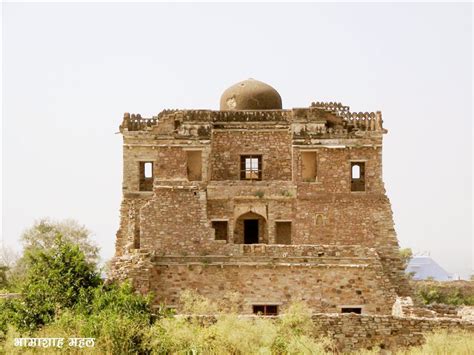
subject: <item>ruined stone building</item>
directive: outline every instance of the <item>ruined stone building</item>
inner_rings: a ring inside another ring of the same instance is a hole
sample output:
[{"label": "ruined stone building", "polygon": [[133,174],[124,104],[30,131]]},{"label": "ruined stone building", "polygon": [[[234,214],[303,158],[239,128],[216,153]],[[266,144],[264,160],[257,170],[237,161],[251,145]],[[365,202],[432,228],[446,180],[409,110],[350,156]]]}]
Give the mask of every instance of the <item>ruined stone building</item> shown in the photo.
[{"label": "ruined stone building", "polygon": [[183,290],[192,289],[214,301],[232,302],[229,293],[238,291],[240,311],[245,314],[255,313],[276,314],[292,301],[304,300],[314,312],[359,312],[367,314],[390,314],[397,295],[405,295],[408,291],[399,254],[390,203],[386,195],[382,175],[382,139],[385,132],[381,113],[351,113],[349,107],[336,103],[313,102],[309,107],[283,109],[280,94],[267,84],[251,79],[232,86],[221,95],[220,110],[164,110],[152,119],[126,113],[120,127],[123,138],[123,195],[120,227],[117,234],[116,251],[111,274],[114,279],[129,279],[143,292],[153,291],[157,302],[179,308],[179,296]]}]

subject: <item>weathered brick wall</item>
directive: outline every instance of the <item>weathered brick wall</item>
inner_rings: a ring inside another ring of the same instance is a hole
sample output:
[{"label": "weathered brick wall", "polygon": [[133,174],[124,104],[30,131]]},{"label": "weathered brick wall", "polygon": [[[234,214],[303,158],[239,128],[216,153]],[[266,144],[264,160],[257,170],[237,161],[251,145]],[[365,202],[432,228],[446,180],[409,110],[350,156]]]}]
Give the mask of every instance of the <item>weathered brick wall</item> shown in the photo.
[{"label": "weathered brick wall", "polygon": [[[318,192],[333,193],[350,193],[351,172],[350,161],[365,161],[365,183],[366,189],[364,193],[385,193],[382,177],[382,148],[377,145],[382,142],[374,141],[372,147],[364,147],[326,148],[313,145],[299,146],[294,149],[294,163],[293,168],[296,180],[298,184],[298,198],[309,198],[315,196]],[[305,182],[302,177],[301,158],[301,153],[309,150],[316,152],[317,161],[315,182]],[[341,144],[345,144],[345,140],[339,140]],[[360,194],[360,192],[356,192],[352,194]]]},{"label": "weathered brick wall", "polygon": [[411,346],[421,346],[425,341],[424,334],[435,330],[442,329],[452,330],[457,329],[474,332],[474,324],[457,320],[416,318],[401,318],[390,316],[358,315],[352,314],[336,314],[332,315],[324,314],[318,314],[313,316],[313,320],[319,329],[319,333],[326,335],[334,340],[338,350],[344,352],[352,352],[357,350],[378,347],[386,349],[394,350]]},{"label": "weathered brick wall", "polygon": [[[296,204],[296,209],[294,239],[296,244],[336,244],[359,245],[376,248],[381,257],[384,268],[400,295],[409,295],[411,291],[403,271],[403,265],[398,255],[399,246],[393,226],[392,213],[389,200],[385,195],[377,194],[321,194],[311,199],[299,199]],[[317,223],[316,219],[317,215],[323,215],[323,224]]]},{"label": "weathered brick wall", "polygon": [[242,294],[241,312],[252,313],[251,305],[256,303],[277,304],[284,308],[291,301],[306,301],[314,312],[339,312],[341,306],[360,306],[366,314],[391,314],[396,295],[389,280],[384,275],[382,266],[375,250],[363,247],[308,245],[295,246],[273,245],[244,245],[220,244],[224,250],[217,250],[218,254],[195,255],[169,252],[169,256],[137,250],[114,259],[112,277],[120,280],[130,278],[136,287],[143,292],[153,291],[156,296],[156,302],[177,305],[180,293],[187,289],[192,289],[216,302],[233,291]]},{"label": "weathered brick wall", "polygon": [[206,251],[208,245],[215,244],[213,236],[213,231],[207,218],[205,192],[200,191],[192,185],[172,186],[155,186],[155,193],[154,198],[141,209],[140,218],[141,224],[140,229],[141,247],[150,250],[155,251],[159,254],[184,252],[201,254]]},{"label": "weathered brick wall", "polygon": [[390,291],[390,284],[383,278],[382,269],[375,264],[365,267],[356,264],[338,265],[314,265],[310,266],[278,262],[261,263],[245,261],[213,263],[211,257],[202,257],[202,262],[173,262],[169,259],[160,261],[156,272],[156,279],[150,280],[151,290],[156,296],[156,302],[179,306],[179,295],[186,289],[194,290],[213,301],[218,301],[230,292],[237,292],[242,295],[241,312],[245,314],[252,314],[252,304],[277,304],[283,309],[293,301],[305,301],[313,312],[340,312],[340,307],[345,305],[361,306],[365,314],[390,314],[395,297],[394,293]]},{"label": "weathered brick wall", "polygon": [[150,195],[147,197],[142,196],[133,198],[123,198],[120,213],[121,216],[119,230],[117,231],[115,245],[116,250],[114,255],[120,256],[139,246],[140,240],[140,209],[153,197]]},{"label": "weathered brick wall", "polygon": [[262,155],[263,180],[291,180],[291,135],[288,129],[285,130],[262,131],[254,130],[235,130],[223,131],[219,130],[212,133],[211,147],[212,151],[211,164],[211,180],[240,180],[240,155],[258,154]]},{"label": "weathered brick wall", "polygon": [[[123,148],[123,193],[132,192],[139,192],[139,182],[140,178],[139,163],[141,161],[148,161],[153,162],[156,167],[157,155],[157,150],[152,148],[151,146],[134,146],[128,145]],[[129,142],[123,142],[126,144]]]}]

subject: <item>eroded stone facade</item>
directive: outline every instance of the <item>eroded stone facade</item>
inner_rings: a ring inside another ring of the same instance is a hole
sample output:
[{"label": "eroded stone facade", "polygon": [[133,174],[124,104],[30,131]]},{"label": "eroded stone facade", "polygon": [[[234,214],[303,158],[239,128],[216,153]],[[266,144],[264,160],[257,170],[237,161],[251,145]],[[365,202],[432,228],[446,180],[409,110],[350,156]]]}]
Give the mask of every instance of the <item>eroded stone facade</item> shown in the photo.
[{"label": "eroded stone facade", "polygon": [[408,295],[408,285],[404,277],[391,210],[382,179],[382,137],[387,131],[383,128],[381,113],[351,113],[348,107],[331,103],[315,103],[306,108],[263,110],[165,110],[155,117],[148,119],[126,113],[120,128],[123,138],[123,196],[120,227],[117,236],[111,278],[130,278],[141,291],[154,291],[157,302],[179,307],[179,294],[186,289],[192,289],[214,300],[222,300],[230,292],[241,293],[241,313],[252,313],[254,305],[277,305],[281,310],[291,301],[304,300],[316,312],[340,312],[345,307],[355,307],[367,314],[390,314],[397,295]]}]

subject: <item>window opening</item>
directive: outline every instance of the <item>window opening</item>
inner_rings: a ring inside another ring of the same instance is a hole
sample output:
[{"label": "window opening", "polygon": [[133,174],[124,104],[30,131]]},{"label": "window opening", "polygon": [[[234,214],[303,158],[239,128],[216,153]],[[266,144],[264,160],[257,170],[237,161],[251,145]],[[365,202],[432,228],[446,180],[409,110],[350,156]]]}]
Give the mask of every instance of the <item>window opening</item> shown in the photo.
[{"label": "window opening", "polygon": [[212,228],[214,228],[215,232],[215,240],[223,240],[227,241],[228,239],[228,222],[226,221],[212,221]]},{"label": "window opening", "polygon": [[140,162],[140,173],[139,190],[142,191],[152,191],[153,189],[153,174],[154,176],[153,167],[153,162]]},{"label": "window opening", "polygon": [[241,180],[262,180],[262,159],[261,155],[242,155],[241,158],[240,176]]},{"label": "window opening", "polygon": [[278,315],[278,306],[276,305],[253,305],[253,313],[259,315],[269,316]]},{"label": "window opening", "polygon": [[361,314],[362,312],[362,308],[360,307],[342,307],[341,309],[341,313],[352,313]]},{"label": "window opening", "polygon": [[365,163],[363,162],[351,162],[351,191],[365,191]]}]

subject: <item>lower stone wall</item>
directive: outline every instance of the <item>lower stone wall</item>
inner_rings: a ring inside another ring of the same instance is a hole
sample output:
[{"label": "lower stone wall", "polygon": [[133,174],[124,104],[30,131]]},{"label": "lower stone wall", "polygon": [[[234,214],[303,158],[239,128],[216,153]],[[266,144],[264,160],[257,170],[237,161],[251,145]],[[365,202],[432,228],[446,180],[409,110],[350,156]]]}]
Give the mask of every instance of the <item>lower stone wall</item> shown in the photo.
[{"label": "lower stone wall", "polygon": [[360,349],[370,349],[376,347],[392,350],[406,347],[422,345],[425,341],[424,334],[439,329],[447,329],[449,330],[460,329],[466,330],[474,333],[474,323],[455,320],[443,319],[409,318],[402,318],[390,316],[361,315],[351,314],[314,314],[313,320],[320,332],[334,340],[337,350],[343,352],[351,352]]},{"label": "lower stone wall", "polygon": [[184,290],[194,290],[214,302],[218,302],[223,299],[230,293],[237,293],[239,297],[239,313],[244,314],[252,314],[252,305],[265,304],[278,305],[282,312],[291,302],[304,301],[313,312],[340,312],[342,307],[361,307],[364,314],[391,314],[395,295],[388,282],[384,279],[380,266],[374,265],[310,265],[291,263],[262,263],[240,262],[236,264],[226,263],[219,264],[209,263],[199,263],[173,264],[167,261],[162,265],[156,263],[155,271],[150,282],[150,289],[156,296],[156,302],[180,308],[179,297]]},{"label": "lower stone wall", "polygon": [[180,309],[179,299],[183,290],[193,290],[214,302],[222,301],[230,294],[239,294],[238,306],[240,314],[253,314],[253,305],[265,304],[278,305],[281,313],[291,302],[302,301],[307,303],[312,312],[340,312],[342,307],[360,307],[364,314],[391,314],[396,295],[388,279],[384,278],[381,265],[375,258],[362,258],[346,259],[338,257],[314,258],[307,257],[300,260],[272,258],[264,257],[262,261],[257,256],[236,258],[217,258],[203,256],[200,260],[190,260],[190,257],[153,257],[150,252],[137,252],[114,258],[109,276],[112,280],[131,280],[134,287],[142,293],[154,292],[156,304],[165,304]]}]

